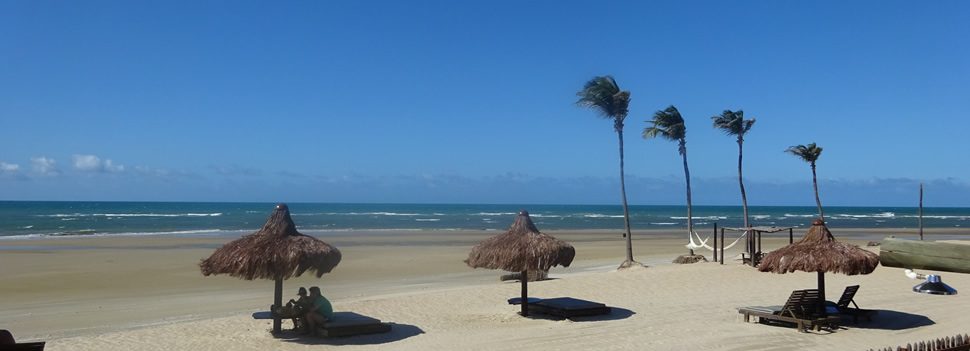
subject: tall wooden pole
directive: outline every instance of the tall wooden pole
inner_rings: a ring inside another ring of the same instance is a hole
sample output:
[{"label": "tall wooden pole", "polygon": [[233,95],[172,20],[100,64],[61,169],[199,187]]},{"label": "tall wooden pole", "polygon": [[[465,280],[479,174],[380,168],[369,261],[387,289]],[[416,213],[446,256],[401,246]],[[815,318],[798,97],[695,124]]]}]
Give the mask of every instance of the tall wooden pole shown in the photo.
[{"label": "tall wooden pole", "polygon": [[521,285],[521,316],[529,316],[528,309],[528,290],[527,286],[528,278],[528,271],[524,269],[521,273],[521,279],[520,277]]},{"label": "tall wooden pole", "polygon": [[720,233],[721,238],[721,242],[720,251],[721,251],[720,258],[720,264],[723,265],[724,263],[724,255],[725,257],[724,248],[724,228],[721,228]]},{"label": "tall wooden pole", "polygon": [[819,292],[818,311],[821,316],[826,316],[825,301],[825,289],[824,276],[824,272],[820,271],[817,272],[818,288]]},{"label": "tall wooden pole", "polygon": [[920,240],[923,240],[923,189],[923,185],[924,184],[920,183],[919,202],[919,214],[918,218],[919,224],[919,234]]},{"label": "tall wooden pole", "polygon": [[714,229],[713,240],[714,238],[713,246],[714,250],[713,251],[713,258],[714,262],[718,262],[718,253],[717,251],[718,247],[717,243],[718,243],[717,233],[718,235],[717,228],[717,224],[715,221],[714,225]]},{"label": "tall wooden pole", "polygon": [[[277,311],[282,307],[282,290],[283,282],[282,278],[275,278],[274,299],[274,310]],[[281,333],[281,318],[275,313],[273,313],[273,333]]]}]

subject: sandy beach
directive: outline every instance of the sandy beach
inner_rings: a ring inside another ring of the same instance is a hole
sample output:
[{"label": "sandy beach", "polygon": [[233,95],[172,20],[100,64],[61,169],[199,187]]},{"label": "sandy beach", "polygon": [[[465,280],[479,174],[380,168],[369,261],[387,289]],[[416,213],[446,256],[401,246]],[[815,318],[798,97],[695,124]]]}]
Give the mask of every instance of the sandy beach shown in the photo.
[{"label": "sandy beach", "polygon": [[[685,251],[683,239],[673,231],[636,231],[634,245],[636,258],[650,267],[618,272],[613,270],[622,259],[623,243],[617,231],[550,231],[552,235],[574,244],[578,255],[570,268],[553,268],[550,280],[530,284],[530,295],[542,297],[568,296],[603,302],[615,308],[611,316],[574,321],[522,318],[504,301],[518,293],[518,283],[498,281],[502,272],[468,268],[463,262],[471,246],[497,231],[350,231],[310,233],[340,248],[344,258],[336,269],[320,279],[305,276],[285,281],[284,294],[288,299],[299,286],[320,286],[338,311],[354,311],[394,323],[392,333],[335,339],[286,337],[278,339],[270,335],[271,321],[251,319],[252,312],[266,310],[272,301],[272,281],[246,281],[229,277],[202,277],[197,262],[234,237],[216,236],[181,237],[171,236],[60,238],[0,241],[0,320],[20,341],[47,340],[49,350],[242,350],[327,348],[339,344],[341,349],[575,349],[834,350],[864,350],[966,332],[970,302],[965,294],[950,296],[915,295],[909,289],[919,282],[905,278],[900,268],[879,267],[872,274],[857,276],[827,274],[827,296],[836,298],[845,285],[861,284],[856,300],[863,308],[881,310],[873,322],[847,325],[836,332],[798,333],[793,329],[743,322],[736,309],[741,306],[782,304],[792,290],[816,287],[816,275],[808,273],[775,274],[761,273],[736,261],[677,265],[668,262]],[[912,230],[831,228],[838,239],[861,245],[884,236],[912,237]],[[943,272],[944,281],[958,289],[970,286],[970,275]],[[787,244],[787,234],[765,235],[764,247],[769,250]],[[927,230],[928,239],[961,237],[963,230]],[[795,232],[796,241],[805,230]]]}]

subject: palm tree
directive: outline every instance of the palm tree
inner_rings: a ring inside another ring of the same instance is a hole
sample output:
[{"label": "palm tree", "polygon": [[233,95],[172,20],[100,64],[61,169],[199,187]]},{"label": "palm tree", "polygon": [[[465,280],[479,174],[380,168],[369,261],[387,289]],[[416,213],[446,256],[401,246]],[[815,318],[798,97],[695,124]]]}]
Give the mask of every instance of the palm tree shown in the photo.
[{"label": "palm tree", "polygon": [[[690,176],[687,159],[686,138],[686,129],[684,121],[680,113],[676,107],[672,105],[663,110],[657,111],[654,115],[652,120],[646,122],[652,124],[644,129],[642,135],[644,139],[650,139],[659,136],[665,139],[678,142],[678,152],[682,157],[686,183],[687,218],[688,232],[691,236],[693,232],[692,215],[692,208]],[[694,256],[694,250],[689,248],[689,255]]]},{"label": "palm tree", "polygon": [[807,145],[801,145],[791,146],[784,151],[795,156],[796,156],[809,163],[812,171],[813,184],[816,202],[818,208],[820,219],[824,220],[824,213],[820,201],[817,182],[816,171],[816,162],[823,150],[820,146],[819,148],[814,142]]},{"label": "palm tree", "polygon": [[620,167],[620,180],[625,229],[624,237],[626,238],[626,259],[619,267],[624,268],[639,264],[633,259],[632,246],[632,239],[627,201],[625,191],[624,168],[624,154],[623,131],[624,121],[628,113],[628,108],[630,100],[630,92],[621,90],[612,76],[596,76],[585,84],[582,90],[577,93],[578,98],[577,105],[597,110],[603,118],[613,119],[614,129],[618,135]]},{"label": "palm tree", "polygon": [[721,115],[712,117],[714,127],[720,129],[728,135],[733,135],[737,137],[737,143],[739,148],[738,167],[738,176],[742,200],[744,220],[744,228],[750,227],[745,188],[743,184],[742,168],[743,150],[744,135],[750,130],[755,122],[755,119],[744,120],[742,110],[735,111],[725,110]]}]

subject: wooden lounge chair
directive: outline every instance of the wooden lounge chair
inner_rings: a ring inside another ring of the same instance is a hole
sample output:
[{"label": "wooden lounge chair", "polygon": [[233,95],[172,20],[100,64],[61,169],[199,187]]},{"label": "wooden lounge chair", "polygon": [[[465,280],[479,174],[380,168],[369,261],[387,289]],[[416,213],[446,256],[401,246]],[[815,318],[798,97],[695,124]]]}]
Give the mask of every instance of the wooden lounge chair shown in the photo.
[{"label": "wooden lounge chair", "polygon": [[757,306],[743,307],[738,309],[739,313],[743,314],[745,322],[749,322],[751,316],[758,317],[759,322],[780,322],[794,324],[797,328],[799,332],[805,332],[807,327],[818,331],[824,326],[831,328],[837,326],[839,316],[819,316],[818,311],[819,294],[817,289],[794,290],[783,306]]},{"label": "wooden lounge chair", "polygon": [[567,297],[556,297],[558,298],[540,299],[534,303],[530,297],[529,312],[550,315],[570,319],[576,317],[610,314],[611,308],[602,303]]},{"label": "wooden lounge chair", "polygon": [[[859,285],[855,285],[851,286],[847,286],[844,291],[838,302],[826,301],[826,306],[835,308],[839,314],[853,317],[853,322],[857,323],[860,316],[865,317],[868,321],[872,321],[872,315],[874,315],[878,312],[875,310],[860,309],[854,300],[854,297],[860,287]],[[854,307],[849,306],[850,302]]]},{"label": "wooden lounge chair", "polygon": [[335,312],[332,320],[325,322],[322,327],[317,329],[317,334],[326,337],[338,337],[389,332],[392,326],[388,323],[383,323],[378,319],[362,315],[352,312]]}]

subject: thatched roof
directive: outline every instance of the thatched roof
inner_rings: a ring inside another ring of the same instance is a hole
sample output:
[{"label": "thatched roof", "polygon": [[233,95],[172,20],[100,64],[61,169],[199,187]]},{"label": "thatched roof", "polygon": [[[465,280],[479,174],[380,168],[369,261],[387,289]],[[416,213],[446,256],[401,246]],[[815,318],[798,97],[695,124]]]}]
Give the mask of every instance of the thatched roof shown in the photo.
[{"label": "thatched roof", "polygon": [[316,238],[299,233],[290,215],[287,205],[279,204],[260,230],[228,243],[214,252],[211,256],[200,263],[203,275],[226,274],[247,280],[260,279],[287,279],[294,276],[299,276],[308,270],[314,272],[318,278],[324,274],[330,272],[341,261],[341,252],[334,247]]},{"label": "thatched roof", "polygon": [[877,266],[879,262],[878,255],[853,245],[836,241],[822,220],[815,220],[812,226],[801,240],[765,255],[758,267],[759,271],[766,272],[782,273],[798,271],[842,273],[847,275],[866,274],[871,273]]},{"label": "thatched roof", "polygon": [[567,268],[571,263],[575,255],[575,250],[571,245],[563,241],[539,232],[526,211],[521,211],[507,232],[487,239],[473,247],[466,262],[471,268],[479,268],[500,269],[512,272],[519,272],[529,270],[541,270],[546,271],[554,266],[561,265]]}]

